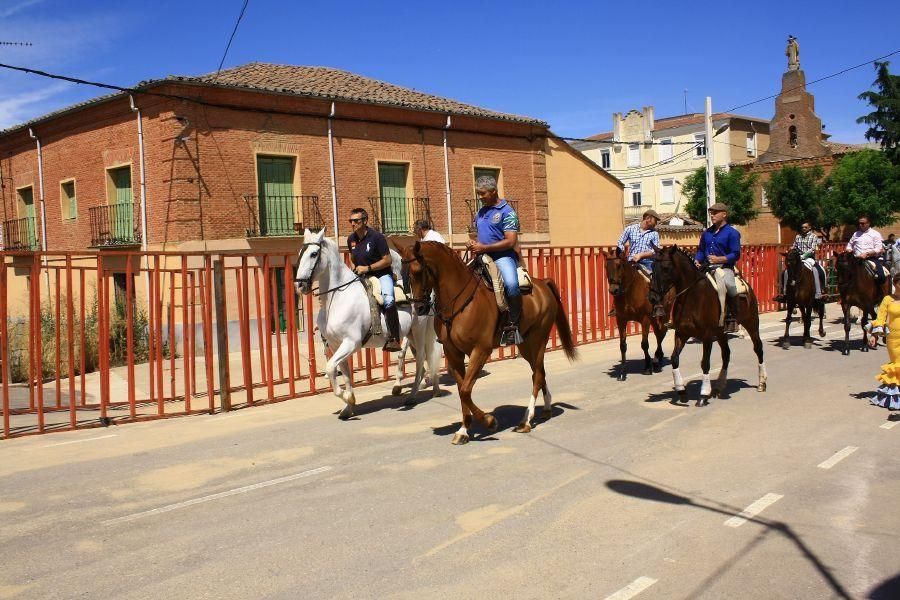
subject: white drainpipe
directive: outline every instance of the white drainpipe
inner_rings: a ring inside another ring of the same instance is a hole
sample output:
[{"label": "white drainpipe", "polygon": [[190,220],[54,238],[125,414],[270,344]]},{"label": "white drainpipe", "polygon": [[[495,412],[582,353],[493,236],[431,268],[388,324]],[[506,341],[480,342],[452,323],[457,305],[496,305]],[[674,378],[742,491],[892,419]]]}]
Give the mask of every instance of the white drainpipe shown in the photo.
[{"label": "white drainpipe", "polygon": [[448,224],[448,237],[451,247],[453,246],[452,204],[451,199],[451,190],[449,168],[447,131],[451,126],[451,118],[448,114],[443,133],[443,142],[444,164],[446,189]]},{"label": "white drainpipe", "polygon": [[140,109],[136,106],[132,95],[129,95],[130,106],[132,111],[136,113],[137,119],[139,150],[140,174],[140,187],[141,201],[140,201],[142,244],[142,250],[147,251],[148,247],[147,214],[146,189],[145,168],[146,168],[145,157],[144,137],[142,123],[142,117]]},{"label": "white drainpipe", "polygon": [[34,135],[32,128],[29,128],[28,131],[30,138],[36,141],[37,152],[38,156],[38,167],[40,203],[41,233],[41,248],[43,252],[47,251],[46,216],[44,196],[44,184],[42,160],[42,146],[38,137]]},{"label": "white drainpipe", "polygon": [[329,155],[330,166],[333,220],[334,234],[335,240],[338,240],[338,226],[339,222],[338,211],[338,204],[336,186],[335,166],[333,136],[333,118],[335,115],[335,103],[332,101],[330,113],[328,119],[328,133]]}]

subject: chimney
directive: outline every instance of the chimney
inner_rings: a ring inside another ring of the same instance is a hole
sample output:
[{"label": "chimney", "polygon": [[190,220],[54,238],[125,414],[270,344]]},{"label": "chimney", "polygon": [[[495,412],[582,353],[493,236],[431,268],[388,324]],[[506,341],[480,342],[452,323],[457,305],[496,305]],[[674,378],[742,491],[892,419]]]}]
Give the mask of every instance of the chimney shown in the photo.
[{"label": "chimney", "polygon": [[652,139],[652,133],[654,126],[653,111],[653,107],[642,106],[643,124],[643,138],[645,142],[650,142]]},{"label": "chimney", "polygon": [[613,113],[613,140],[617,141],[621,140],[621,127],[622,117],[621,113]]}]

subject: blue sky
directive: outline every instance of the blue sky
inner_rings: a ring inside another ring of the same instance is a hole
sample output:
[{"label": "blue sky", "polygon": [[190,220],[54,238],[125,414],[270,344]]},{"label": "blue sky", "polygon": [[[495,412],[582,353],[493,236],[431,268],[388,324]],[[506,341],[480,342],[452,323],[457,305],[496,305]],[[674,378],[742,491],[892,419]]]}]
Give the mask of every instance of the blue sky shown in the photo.
[{"label": "blue sky", "polygon": [[[900,2],[840,1],[674,2],[610,2],[602,0],[572,2],[492,1],[421,2],[251,0],[226,62],[226,67],[253,61],[330,66],[489,108],[542,118],[560,135],[583,136],[611,129],[611,113],[654,104],[657,118],[683,113],[683,90],[688,89],[688,111],[702,112],[705,95],[712,97],[717,112],[777,92],[786,63],[783,53],[788,33],[798,37],[801,48],[801,64],[809,81],[900,48]],[[126,86],[171,74],[192,75],[215,71],[243,0],[0,0],[0,41],[32,41],[33,47],[0,47],[0,62],[38,68]],[[104,92],[5,71],[0,73],[0,127],[5,127]],[[868,110],[855,96],[870,87],[875,71],[869,66],[812,86],[817,112],[836,141],[862,142],[864,129],[854,121]],[[771,99],[738,112],[771,119],[775,104]],[[900,72],[900,54],[893,56],[893,72]]]}]

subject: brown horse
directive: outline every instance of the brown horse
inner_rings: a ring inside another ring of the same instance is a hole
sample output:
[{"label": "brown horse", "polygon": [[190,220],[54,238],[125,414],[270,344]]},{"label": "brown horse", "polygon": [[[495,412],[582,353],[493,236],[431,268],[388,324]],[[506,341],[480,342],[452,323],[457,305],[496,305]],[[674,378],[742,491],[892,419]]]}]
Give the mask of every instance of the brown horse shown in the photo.
[{"label": "brown horse", "polygon": [[849,252],[836,254],[836,264],[838,279],[838,286],[843,314],[845,337],[842,355],[849,355],[850,309],[854,305],[862,311],[861,324],[863,328],[863,338],[862,351],[867,352],[869,348],[866,326],[870,318],[876,318],[875,310],[883,298],[889,291],[889,283],[887,279],[879,285],[866,266],[864,260]]},{"label": "brown horse", "polygon": [[[691,337],[699,339],[703,346],[701,365],[703,373],[703,381],[697,407],[706,405],[710,396],[717,397],[724,392],[727,382],[727,371],[730,359],[730,350],[725,329],[719,322],[721,308],[717,292],[703,271],[696,266],[694,260],[684,251],[675,246],[656,250],[653,276],[651,280],[651,298],[658,316],[664,315],[661,301],[671,288],[676,290],[672,319],[675,331],[675,346],[671,357],[674,385],[679,401],[686,401],[685,385],[679,369],[680,352]],[[752,340],[754,350],[757,356],[759,376],[758,391],[766,391],[766,372],[763,354],[763,346],[759,333],[759,320],[757,300],[751,289],[748,297],[739,302],[737,321],[746,329]],[[709,373],[712,342],[717,340],[722,352],[722,366],[715,383],[711,387]]]},{"label": "brown horse", "polygon": [[792,248],[789,252],[781,254],[786,257],[787,284],[785,290],[785,297],[787,309],[786,323],[782,346],[785,350],[790,348],[789,330],[795,306],[799,308],[802,321],[804,327],[803,336],[804,347],[808,349],[812,346],[811,326],[813,309],[817,312],[819,319],[819,336],[824,338],[825,334],[823,323],[825,312],[824,300],[815,298],[815,288],[814,273],[804,265],[801,253],[798,248]]},{"label": "brown horse", "polygon": [[[499,334],[503,324],[494,293],[463,262],[456,253],[443,244],[435,242],[417,242],[414,246],[403,250],[403,262],[409,266],[409,285],[418,311],[427,310],[433,290],[434,295],[435,330],[443,346],[450,370],[457,382],[462,407],[462,424],[451,442],[456,445],[467,443],[473,417],[491,432],[497,431],[497,418],[477,407],[472,400],[472,390],[477,377],[493,350],[499,346]],[[543,419],[551,417],[551,395],[546,382],[544,355],[551,329],[555,323],[566,356],[573,361],[576,356],[574,342],[557,286],[552,280],[533,279],[533,291],[524,297],[520,329],[524,342],[518,345],[519,352],[532,368],[533,389],[528,409],[515,432],[530,432],[537,395],[542,391],[544,400]],[[470,361],[465,364],[466,355]]]},{"label": "brown horse", "polygon": [[[653,308],[649,300],[649,292],[650,286],[648,280],[638,273],[638,268],[636,264],[627,260],[625,254],[620,248],[616,248],[615,256],[604,255],[606,260],[606,271],[610,294],[613,296],[619,339],[621,358],[616,378],[620,381],[626,381],[626,356],[627,344],[626,340],[627,324],[632,321],[640,323],[642,330],[641,347],[644,353],[644,369],[643,374],[648,375],[660,371],[664,354],[661,346],[667,331],[663,319],[652,318]],[[648,338],[652,327],[658,345],[655,354],[655,362],[650,358]],[[673,292],[666,303],[666,309],[670,309]]]}]

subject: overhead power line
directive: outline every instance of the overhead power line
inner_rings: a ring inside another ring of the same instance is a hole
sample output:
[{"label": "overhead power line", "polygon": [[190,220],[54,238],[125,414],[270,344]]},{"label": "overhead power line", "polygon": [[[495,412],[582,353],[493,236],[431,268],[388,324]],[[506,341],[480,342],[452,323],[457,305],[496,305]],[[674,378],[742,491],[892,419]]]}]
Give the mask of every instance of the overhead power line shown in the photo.
[{"label": "overhead power line", "polygon": [[[848,72],[870,64],[890,57],[896,54],[900,53],[900,48],[880,57],[874,58],[853,66],[841,70],[806,83],[807,86],[844,74]],[[796,87],[762,98],[738,105],[728,109],[723,112],[729,112],[752,105],[757,103],[776,98],[783,93],[801,89],[805,86],[796,86]]]},{"label": "overhead power line", "polygon": [[0,41],[0,46],[32,46],[32,42],[14,42]]},{"label": "overhead power line", "polygon": [[213,82],[216,82],[222,69],[228,53],[237,32],[239,26],[243,18],[249,2],[249,0],[244,0],[242,7],[226,46],[219,64]]}]

